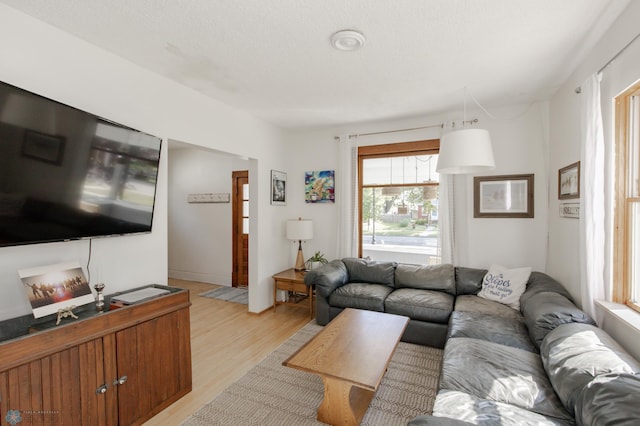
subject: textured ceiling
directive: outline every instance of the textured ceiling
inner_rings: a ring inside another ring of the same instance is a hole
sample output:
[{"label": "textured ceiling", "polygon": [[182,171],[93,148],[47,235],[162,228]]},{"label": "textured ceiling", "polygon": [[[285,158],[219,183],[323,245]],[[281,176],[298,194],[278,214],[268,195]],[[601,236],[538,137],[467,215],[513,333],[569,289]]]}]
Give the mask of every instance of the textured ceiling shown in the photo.
[{"label": "textured ceiling", "polygon": [[[313,127],[432,114],[461,107],[465,86],[486,108],[548,99],[566,79],[623,8],[629,0],[123,0],[0,0],[4,3],[175,81],[277,125],[290,128]],[[366,36],[366,46],[357,52],[337,51],[330,46],[329,37],[340,29],[357,29]]]}]

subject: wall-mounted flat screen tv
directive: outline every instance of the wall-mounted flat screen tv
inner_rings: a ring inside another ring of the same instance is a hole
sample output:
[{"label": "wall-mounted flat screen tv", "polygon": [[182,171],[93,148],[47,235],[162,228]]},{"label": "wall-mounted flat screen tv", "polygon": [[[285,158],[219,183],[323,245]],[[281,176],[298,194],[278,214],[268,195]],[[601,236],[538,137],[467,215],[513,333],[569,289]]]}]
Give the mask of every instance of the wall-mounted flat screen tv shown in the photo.
[{"label": "wall-mounted flat screen tv", "polygon": [[151,232],[161,147],[161,139],[7,84],[0,81],[0,247],[108,236]]}]

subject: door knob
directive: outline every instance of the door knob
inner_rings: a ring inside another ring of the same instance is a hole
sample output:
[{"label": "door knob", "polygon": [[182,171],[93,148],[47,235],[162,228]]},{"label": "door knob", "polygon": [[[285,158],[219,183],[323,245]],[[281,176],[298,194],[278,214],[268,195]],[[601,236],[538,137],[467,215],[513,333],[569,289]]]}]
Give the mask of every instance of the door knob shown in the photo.
[{"label": "door knob", "polygon": [[126,382],[128,378],[126,375],[124,375],[119,378],[115,380],[113,384],[116,385],[121,385],[125,383],[127,383]]}]

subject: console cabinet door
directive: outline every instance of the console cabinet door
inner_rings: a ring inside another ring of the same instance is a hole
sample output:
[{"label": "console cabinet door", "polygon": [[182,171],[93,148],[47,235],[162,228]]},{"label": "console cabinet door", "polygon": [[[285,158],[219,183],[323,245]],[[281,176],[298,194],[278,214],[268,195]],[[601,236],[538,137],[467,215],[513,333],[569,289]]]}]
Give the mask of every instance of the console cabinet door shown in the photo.
[{"label": "console cabinet door", "polygon": [[123,425],[139,424],[148,419],[190,391],[192,383],[191,367],[189,308],[176,311],[126,329],[116,333],[116,348],[118,377],[122,379],[126,376],[126,381],[118,386],[118,422]]},{"label": "console cabinet door", "polygon": [[33,361],[0,373],[0,404],[1,410],[0,425],[9,425],[20,419],[17,424],[76,425],[103,425],[112,424],[106,415],[106,406],[114,403],[115,394],[107,387],[105,393],[95,392],[102,386],[106,384],[104,366],[105,361],[102,338],[99,338]]}]

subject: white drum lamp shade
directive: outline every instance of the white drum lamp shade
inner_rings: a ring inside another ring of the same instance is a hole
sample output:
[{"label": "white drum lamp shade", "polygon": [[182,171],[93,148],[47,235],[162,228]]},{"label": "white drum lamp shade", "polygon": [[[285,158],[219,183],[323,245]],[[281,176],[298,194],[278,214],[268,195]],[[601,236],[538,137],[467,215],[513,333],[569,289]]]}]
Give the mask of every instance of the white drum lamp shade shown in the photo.
[{"label": "white drum lamp shade", "polygon": [[484,129],[463,129],[445,134],[441,139],[437,166],[436,171],[441,174],[468,174],[484,172],[495,168],[495,164],[489,132]]},{"label": "white drum lamp shade", "polygon": [[305,269],[304,258],[301,243],[303,241],[309,240],[313,238],[313,222],[310,220],[305,220],[301,219],[295,220],[287,220],[286,235],[287,239],[300,242],[299,243],[295,267],[293,268],[297,271],[301,271]]}]

